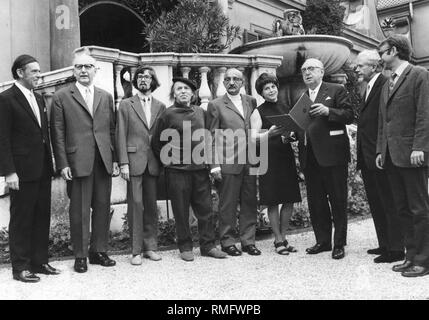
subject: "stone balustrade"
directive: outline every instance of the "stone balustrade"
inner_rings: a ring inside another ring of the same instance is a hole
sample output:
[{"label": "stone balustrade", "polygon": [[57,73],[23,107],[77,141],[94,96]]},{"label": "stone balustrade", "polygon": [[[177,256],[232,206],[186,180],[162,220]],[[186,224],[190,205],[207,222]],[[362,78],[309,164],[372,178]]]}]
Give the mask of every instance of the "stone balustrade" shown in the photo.
[{"label": "stone balustrade", "polygon": [[[203,108],[206,108],[209,101],[226,93],[222,84],[227,68],[234,67],[244,72],[246,80],[243,92],[252,95],[260,102],[262,98],[257,94],[254,86],[257,78],[261,73],[266,72],[276,73],[276,69],[280,66],[282,58],[277,56],[257,55],[208,54],[174,53],[148,53],[136,54],[113,49],[94,46],[89,46],[78,50],[87,50],[98,62],[105,75],[98,84],[115,95],[116,105],[124,98],[124,90],[122,86],[121,72],[125,67],[130,69],[128,80],[131,80],[138,65],[148,65],[154,68],[162,85],[153,93],[154,97],[163,102],[168,106],[172,104],[169,95],[173,76],[180,76],[195,79],[199,86],[198,94]],[[110,69],[111,74],[107,74]],[[114,83],[114,88],[110,87]],[[107,68],[110,63],[111,67]]]}]

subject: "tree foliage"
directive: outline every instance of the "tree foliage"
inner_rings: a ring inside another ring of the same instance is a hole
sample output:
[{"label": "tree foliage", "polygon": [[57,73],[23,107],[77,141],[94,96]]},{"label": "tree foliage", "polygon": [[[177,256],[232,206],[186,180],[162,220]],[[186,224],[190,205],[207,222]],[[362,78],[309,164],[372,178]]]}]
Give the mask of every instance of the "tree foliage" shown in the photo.
[{"label": "tree foliage", "polygon": [[170,12],[165,12],[157,19],[153,22],[147,25],[144,31],[145,35],[150,47],[150,52],[174,52],[183,53],[187,52],[198,53],[215,53],[220,52],[228,48],[231,44],[239,35],[239,26],[229,26],[229,20],[223,13],[221,8],[216,2],[212,2],[199,0],[179,0],[177,5]]},{"label": "tree foliage", "polygon": [[345,8],[341,4],[342,0],[307,0],[307,5],[306,9],[302,14],[304,28],[307,34],[322,34],[340,36],[344,26],[343,19],[344,21]]}]

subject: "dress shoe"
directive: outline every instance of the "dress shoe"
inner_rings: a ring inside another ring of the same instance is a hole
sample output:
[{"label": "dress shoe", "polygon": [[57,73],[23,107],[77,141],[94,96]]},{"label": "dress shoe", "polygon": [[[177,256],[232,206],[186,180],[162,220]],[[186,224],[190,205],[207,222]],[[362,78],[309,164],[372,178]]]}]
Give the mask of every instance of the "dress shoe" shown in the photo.
[{"label": "dress shoe", "polygon": [[407,260],[406,260],[401,264],[399,264],[392,267],[392,270],[395,272],[402,272],[406,270],[412,266],[413,264],[411,261]]},{"label": "dress shoe", "polygon": [[180,253],[180,255],[181,259],[185,261],[190,262],[194,260],[194,255],[192,251],[184,251]]},{"label": "dress shoe", "polygon": [[79,273],[83,273],[87,272],[88,268],[87,267],[87,259],[85,258],[76,258],[75,261],[74,266],[74,270]]},{"label": "dress shoe", "polygon": [[162,260],[162,257],[154,251],[144,251],[143,253],[143,257],[149,259],[153,261],[158,261]]},{"label": "dress shoe", "polygon": [[316,254],[327,251],[331,251],[332,249],[333,248],[329,245],[326,245],[317,243],[317,244],[312,247],[306,249],[307,254]]},{"label": "dress shoe", "polygon": [[390,263],[394,262],[401,261],[404,259],[404,253],[400,251],[389,251],[375,258],[374,261],[376,263]]},{"label": "dress shoe", "polygon": [[23,282],[30,283],[40,282],[40,278],[36,275],[28,270],[24,270],[20,272],[14,272],[13,275],[13,279]]},{"label": "dress shoe", "polygon": [[386,248],[382,247],[378,247],[380,248],[371,249],[367,250],[367,253],[370,254],[381,255],[387,252]]},{"label": "dress shoe", "polygon": [[221,250],[231,256],[240,256],[242,254],[240,250],[234,245],[230,245],[232,246],[222,247]]},{"label": "dress shoe", "polygon": [[102,252],[98,252],[96,253],[90,252],[89,255],[89,263],[92,264],[97,264],[106,267],[111,267],[116,265],[116,263],[114,260],[110,259],[106,253]]},{"label": "dress shoe", "polygon": [[334,247],[333,251],[332,252],[332,258],[335,259],[341,259],[345,257],[345,252],[344,247]]},{"label": "dress shoe", "polygon": [[215,247],[214,247],[207,252],[201,252],[201,255],[204,256],[212,257],[218,259],[222,259],[227,257],[227,254],[224,252]]},{"label": "dress shoe", "polygon": [[131,264],[134,265],[141,265],[142,263],[142,258],[140,254],[136,255],[133,255],[131,259]]},{"label": "dress shoe", "polygon": [[242,247],[242,251],[248,253],[250,255],[256,256],[257,255],[261,255],[261,251],[258,249],[257,249],[255,245],[249,245]]},{"label": "dress shoe", "polygon": [[429,268],[428,268],[421,266],[414,265],[407,269],[402,272],[401,275],[405,277],[418,277],[423,276],[429,274]]},{"label": "dress shoe", "polygon": [[48,264],[42,264],[42,265],[35,267],[32,268],[32,272],[34,273],[38,273],[48,275],[57,275],[61,273],[60,270],[54,268]]}]

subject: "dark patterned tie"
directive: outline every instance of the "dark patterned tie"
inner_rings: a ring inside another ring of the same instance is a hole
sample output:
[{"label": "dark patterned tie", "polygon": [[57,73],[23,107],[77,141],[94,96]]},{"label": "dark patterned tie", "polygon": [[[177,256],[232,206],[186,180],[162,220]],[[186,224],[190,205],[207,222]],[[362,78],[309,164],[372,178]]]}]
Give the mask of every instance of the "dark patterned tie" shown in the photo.
[{"label": "dark patterned tie", "polygon": [[395,80],[397,76],[397,74],[396,73],[392,73],[392,74],[389,80],[389,91],[391,92],[393,89],[395,85]]}]

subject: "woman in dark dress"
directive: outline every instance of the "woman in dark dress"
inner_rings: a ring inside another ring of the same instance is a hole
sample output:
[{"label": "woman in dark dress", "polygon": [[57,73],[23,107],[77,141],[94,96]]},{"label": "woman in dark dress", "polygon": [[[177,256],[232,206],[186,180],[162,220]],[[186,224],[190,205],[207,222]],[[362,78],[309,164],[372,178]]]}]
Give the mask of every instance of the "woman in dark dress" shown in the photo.
[{"label": "woman in dark dress", "polygon": [[[294,153],[290,144],[290,132],[286,132],[283,128],[276,128],[267,118],[267,116],[283,114],[288,113],[288,107],[278,102],[278,80],[273,74],[263,73],[256,81],[256,91],[266,100],[253,113],[251,117],[252,138],[256,140],[268,138],[268,168],[267,172],[259,177],[259,184],[260,204],[268,206],[268,215],[275,237],[275,249],[277,253],[285,255],[291,252],[297,252],[295,248],[289,245],[286,239],[286,234],[293,211],[293,204],[297,202],[301,202],[301,198],[295,160]],[[279,211],[279,205],[282,204],[280,212]]]}]

